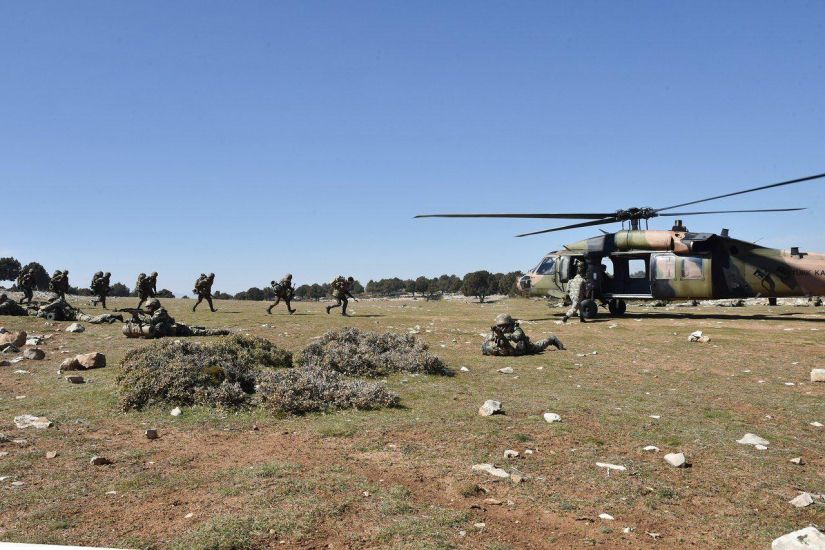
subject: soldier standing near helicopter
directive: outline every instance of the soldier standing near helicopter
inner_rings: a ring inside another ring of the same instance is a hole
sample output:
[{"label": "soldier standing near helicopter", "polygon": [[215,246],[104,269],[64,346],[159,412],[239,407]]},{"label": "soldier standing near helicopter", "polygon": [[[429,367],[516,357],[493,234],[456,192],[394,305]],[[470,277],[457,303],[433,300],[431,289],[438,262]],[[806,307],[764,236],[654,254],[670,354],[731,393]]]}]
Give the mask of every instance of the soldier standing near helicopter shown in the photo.
[{"label": "soldier standing near helicopter", "polygon": [[563,317],[562,322],[566,323],[571,316],[578,314],[581,322],[585,322],[581,309],[581,302],[585,299],[586,283],[585,275],[586,273],[586,267],[583,262],[579,262],[576,276],[568,282],[568,294],[571,301],[571,307]]}]

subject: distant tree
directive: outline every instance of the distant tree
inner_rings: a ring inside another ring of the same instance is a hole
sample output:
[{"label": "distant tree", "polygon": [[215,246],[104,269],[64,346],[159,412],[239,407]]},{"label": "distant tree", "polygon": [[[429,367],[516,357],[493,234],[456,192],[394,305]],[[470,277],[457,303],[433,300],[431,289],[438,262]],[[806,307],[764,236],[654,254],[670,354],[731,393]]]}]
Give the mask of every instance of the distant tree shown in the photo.
[{"label": "distant tree", "polygon": [[363,294],[365,290],[362,284],[357,280],[356,279],[353,283],[351,291],[354,294]]},{"label": "distant tree", "polygon": [[50,276],[44,267],[40,264],[36,262],[31,262],[22,269],[33,269],[34,271],[35,285],[37,290],[43,291],[48,290],[50,280]]},{"label": "distant tree", "polygon": [[118,297],[126,297],[130,296],[130,289],[122,283],[118,282],[111,285],[109,296]]},{"label": "distant tree", "polygon": [[487,270],[472,272],[465,275],[461,289],[464,296],[473,296],[478,297],[480,302],[483,303],[485,298],[491,294],[495,284],[495,280]]},{"label": "distant tree", "polygon": [[262,301],[266,299],[266,296],[263,290],[257,287],[250,287],[247,291],[243,291],[235,295],[234,298],[238,300],[247,300]]},{"label": "distant tree", "polygon": [[159,298],[175,299],[175,296],[170,290],[166,289],[162,289],[155,294]]},{"label": "distant tree", "polygon": [[83,296],[92,296],[93,292],[88,288],[81,288],[70,286],[68,294],[72,295]]},{"label": "distant tree", "polygon": [[0,258],[0,280],[5,280],[12,281],[17,278],[21,271],[21,265],[19,261],[12,257]]},{"label": "distant tree", "polygon": [[[180,298],[186,300],[190,299],[190,296],[186,295],[184,295]],[[214,299],[214,294],[213,297]]]},{"label": "distant tree", "polygon": [[415,286],[414,290],[421,295],[423,295],[429,291],[430,284],[430,280],[423,276],[419,276],[415,281]]},{"label": "distant tree", "polygon": [[415,294],[415,281],[411,279],[408,279],[403,281],[403,288],[404,292]]},{"label": "distant tree", "polygon": [[519,271],[507,273],[499,273],[495,275],[497,286],[497,292],[504,295],[513,296],[517,294],[516,284],[518,280],[523,274]]},{"label": "distant tree", "polygon": [[232,296],[226,293],[219,291],[215,291],[213,294],[213,298],[216,299],[228,300],[233,298]]}]

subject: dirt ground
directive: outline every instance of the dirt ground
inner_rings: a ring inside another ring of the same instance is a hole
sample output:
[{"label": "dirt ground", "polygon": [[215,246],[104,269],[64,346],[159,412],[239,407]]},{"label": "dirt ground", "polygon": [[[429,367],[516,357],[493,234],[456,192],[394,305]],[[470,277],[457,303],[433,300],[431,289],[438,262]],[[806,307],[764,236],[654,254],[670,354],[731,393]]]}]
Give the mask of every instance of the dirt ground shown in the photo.
[{"label": "dirt ground", "polygon": [[[0,367],[0,433],[26,442],[0,444],[0,540],[136,548],[506,548],[643,547],[766,548],[774,537],[813,524],[825,525],[825,502],[798,509],[787,502],[800,492],[825,493],[825,428],[810,425],[825,420],[825,384],[809,383],[810,368],[825,367],[825,307],[633,308],[622,318],[556,326],[562,312],[537,301],[511,299],[489,304],[456,302],[372,301],[353,304],[354,317],[326,316],[322,303],[297,303],[298,313],[290,317],[281,305],[269,316],[262,302],[216,301],[219,313],[191,312],[191,300],[163,300],[178,321],[252,333],[295,352],[328,329],[351,326],[369,330],[416,331],[455,373],[455,377],[394,375],[386,383],[402,397],[400,409],[277,418],[262,411],[235,413],[196,407],[171,417],[171,406],[126,413],[120,410],[115,380],[125,351],[148,343],[121,337],[119,325],[86,325],[85,333],[65,333],[66,322],[48,325],[40,318],[0,318],[6,330],[53,335],[42,347],[47,359]],[[521,319],[526,332],[536,338],[555,331],[569,349],[523,358],[482,358],[479,345],[495,314],[506,311]],[[109,366],[84,373],[87,384],[71,386],[56,370],[63,358],[91,351],[104,352]],[[491,463],[527,477],[519,485],[470,470],[475,463]],[[16,429],[13,418],[22,414],[46,415],[55,424],[49,429]],[[502,401],[506,414],[484,418],[476,412],[487,398]],[[766,451],[736,443],[749,431],[770,441]],[[664,462],[664,453],[683,451],[692,467],[676,469]],[[709,343],[688,343],[688,335],[697,329],[712,337]],[[107,467],[88,464],[94,454],[113,460]],[[549,424],[541,417],[546,411],[560,414],[563,421]],[[161,438],[150,442],[143,436],[146,428],[157,428]],[[598,461],[627,467],[609,475]],[[519,458],[504,459],[507,448],[520,452]],[[111,301],[117,307],[134,305],[126,299]],[[101,311],[76,300],[89,313]],[[513,374],[498,373],[501,367],[513,367]],[[801,455],[804,466],[789,462]]]}]

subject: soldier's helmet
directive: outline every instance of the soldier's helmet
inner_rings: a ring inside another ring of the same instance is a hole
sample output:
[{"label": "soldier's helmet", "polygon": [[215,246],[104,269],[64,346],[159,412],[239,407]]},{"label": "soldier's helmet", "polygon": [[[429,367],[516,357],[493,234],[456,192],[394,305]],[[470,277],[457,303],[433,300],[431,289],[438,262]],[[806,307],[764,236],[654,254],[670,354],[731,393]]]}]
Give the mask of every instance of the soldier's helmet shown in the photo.
[{"label": "soldier's helmet", "polygon": [[351,276],[346,279],[350,282],[353,282],[354,281],[354,277]]},{"label": "soldier's helmet", "polygon": [[146,276],[146,274],[144,273],[140,273],[138,277],[138,279],[145,278]]},{"label": "soldier's helmet", "polygon": [[66,276],[70,273],[69,272],[68,270],[64,270],[63,275]]},{"label": "soldier's helmet", "polygon": [[271,286],[272,286],[276,285],[276,281],[274,280],[271,281]]},{"label": "soldier's helmet", "polygon": [[289,274],[286,274],[285,278],[289,280],[290,280],[294,277],[293,276],[291,273],[287,273]]},{"label": "soldier's helmet", "polygon": [[153,272],[151,276],[154,278],[155,278],[159,275],[158,274],[157,272]]},{"label": "soldier's helmet", "polygon": [[210,273],[209,276],[210,279],[214,279],[215,278],[215,274],[214,273]]},{"label": "soldier's helmet", "polygon": [[495,321],[495,326],[504,326],[513,325],[514,321],[511,315],[505,313],[501,313],[496,316]]},{"label": "soldier's helmet", "polygon": [[586,270],[586,266],[584,262],[579,262],[577,266],[577,272],[581,274],[585,274]]},{"label": "soldier's helmet", "polygon": [[105,277],[110,277],[111,275],[111,273],[110,272],[106,272],[105,275]]},{"label": "soldier's helmet", "polygon": [[206,278],[206,274],[205,273],[201,273],[200,276],[200,278]]},{"label": "soldier's helmet", "polygon": [[151,298],[146,304],[146,309],[150,311],[153,311],[161,307],[160,301],[156,298]]}]

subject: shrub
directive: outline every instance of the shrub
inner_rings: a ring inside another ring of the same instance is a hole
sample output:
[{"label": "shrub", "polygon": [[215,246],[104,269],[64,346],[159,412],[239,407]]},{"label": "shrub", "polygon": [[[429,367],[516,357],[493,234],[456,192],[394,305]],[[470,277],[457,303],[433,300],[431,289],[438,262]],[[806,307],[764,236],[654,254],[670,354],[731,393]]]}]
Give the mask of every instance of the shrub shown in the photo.
[{"label": "shrub", "polygon": [[335,371],[346,375],[378,377],[394,372],[403,372],[437,374],[449,374],[441,360],[429,352],[427,345],[410,335],[401,335],[390,332],[376,333],[363,331],[353,328],[347,328],[337,331],[330,331],[304,349],[299,360],[300,365]]},{"label": "shrub", "polygon": [[154,404],[165,403],[185,406],[197,404],[229,408],[245,407],[251,403],[258,377],[265,370],[292,366],[292,355],[264,339],[242,335],[236,335],[214,343],[202,344],[197,342],[161,340],[131,351],[123,358],[121,374],[117,378],[123,410],[138,409]]},{"label": "shrub", "polygon": [[336,372],[315,367],[299,367],[291,369],[265,372],[260,375],[258,388],[259,398],[263,406],[275,413],[298,414],[320,411],[330,411],[344,409],[357,409],[366,410],[387,407],[398,406],[400,396],[386,389],[385,384],[366,381],[347,379]]}]

